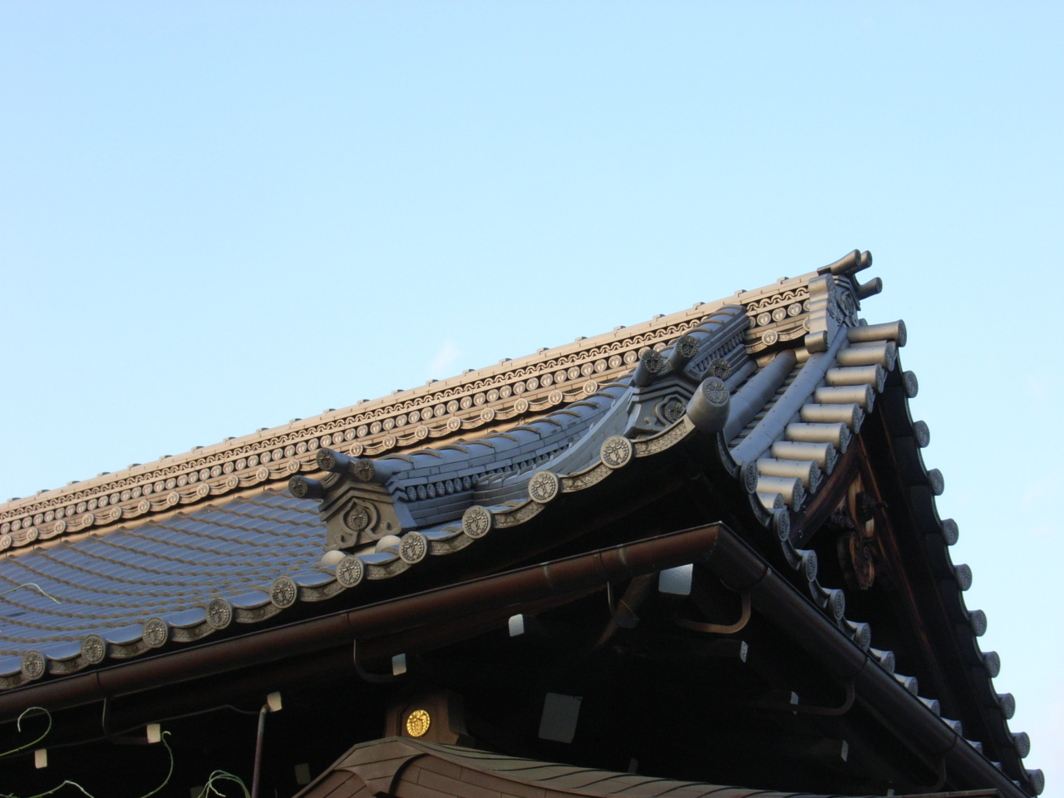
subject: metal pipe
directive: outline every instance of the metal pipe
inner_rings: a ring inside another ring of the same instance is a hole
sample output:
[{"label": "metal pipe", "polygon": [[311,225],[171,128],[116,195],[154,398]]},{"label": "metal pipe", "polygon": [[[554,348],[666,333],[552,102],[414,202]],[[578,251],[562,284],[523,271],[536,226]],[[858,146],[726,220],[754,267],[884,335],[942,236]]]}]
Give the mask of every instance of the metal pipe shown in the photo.
[{"label": "metal pipe", "polygon": [[[754,606],[786,635],[810,654],[833,676],[843,682],[852,681],[858,698],[881,714],[900,736],[916,745],[932,758],[940,757],[959,783],[952,786],[972,789],[992,785],[1006,798],[1026,798],[1025,793],[1007,776],[945,724],[865,652],[843,635],[831,620],[776,572],[768,568],[749,588]],[[726,529],[708,562],[709,569],[734,589],[741,590],[761,560],[760,556]]]},{"label": "metal pipe", "polygon": [[705,560],[713,555],[723,525],[711,524],[435,589],[232,638],[10,690],[0,694],[0,722],[13,721],[26,707],[45,704],[53,712],[155,687],[208,677],[261,663],[271,662],[385,634],[392,634],[481,612],[492,606],[515,606],[562,594],[577,592],[676,566]]},{"label": "metal pipe", "polygon": [[720,624],[700,622],[677,617],[673,619],[677,625],[700,632],[725,635],[735,634],[745,628],[751,617],[751,603],[749,593],[742,593],[741,598],[741,609],[740,618],[734,624]]},{"label": "metal pipe", "polygon": [[840,632],[837,626],[736,534],[720,523],[668,534],[448,586],[189,649],[0,693],[0,721],[11,721],[30,705],[46,706],[53,712],[118,694],[135,692],[331,648],[343,643],[435,625],[502,606],[517,612],[528,603],[690,563],[702,563],[736,593],[749,592],[753,606],[840,681],[853,683],[859,700],[871,707],[901,736],[932,757],[940,756],[951,774],[965,774],[954,787],[996,787],[1004,798],[1027,798],[1022,790],[905,689],[868,654]]},{"label": "metal pipe", "polygon": [[259,792],[262,753],[265,727],[265,718],[270,709],[268,704],[264,704],[260,710],[258,719],[256,745],[253,769],[253,776],[251,790],[250,794],[251,798],[258,798]]}]

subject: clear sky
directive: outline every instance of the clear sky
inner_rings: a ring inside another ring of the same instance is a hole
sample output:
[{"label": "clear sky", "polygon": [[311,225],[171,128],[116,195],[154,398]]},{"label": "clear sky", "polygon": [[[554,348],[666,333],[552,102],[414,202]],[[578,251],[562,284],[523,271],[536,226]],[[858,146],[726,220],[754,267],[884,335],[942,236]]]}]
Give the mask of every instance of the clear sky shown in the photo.
[{"label": "clear sky", "polygon": [[1064,786],[1064,558],[1062,379],[1055,316],[1062,294],[1064,3],[888,3],[75,3],[0,2],[0,343],[4,376],[0,420],[0,489],[5,500],[209,443],[590,335],[815,269],[854,248],[871,249],[886,291],[864,304],[870,322],[905,318],[911,337],[901,359],[921,380],[914,411],[933,431],[925,461],[946,475],[939,510],[961,525],[953,557],[975,571],[967,605],[986,610],[990,623],[982,646],[1002,654],[997,689],[1017,694],[1014,729],[1033,737],[1028,766],[1046,770],[1049,796]]}]

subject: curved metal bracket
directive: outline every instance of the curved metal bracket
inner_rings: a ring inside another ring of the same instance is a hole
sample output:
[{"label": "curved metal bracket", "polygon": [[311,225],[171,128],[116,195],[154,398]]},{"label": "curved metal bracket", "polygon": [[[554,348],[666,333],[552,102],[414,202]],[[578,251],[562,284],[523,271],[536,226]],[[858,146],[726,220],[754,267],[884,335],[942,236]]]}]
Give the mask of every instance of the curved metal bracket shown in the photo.
[{"label": "curved metal bracket", "polygon": [[355,669],[360,678],[369,683],[377,684],[392,683],[400,680],[401,676],[394,674],[375,674],[365,671],[359,663],[358,654],[358,641],[353,641],[352,656]]},{"label": "curved metal bracket", "polygon": [[787,703],[772,701],[760,701],[748,702],[745,706],[803,714],[822,716],[840,716],[846,714],[852,707],[855,700],[855,690],[852,682],[846,682],[843,686],[846,692],[845,699],[839,707],[827,707]]},{"label": "curved metal bracket", "polygon": [[741,631],[749,622],[751,615],[751,602],[749,592],[745,591],[740,594],[741,600],[741,614],[739,619],[736,623],[728,625],[700,622],[677,617],[673,620],[677,625],[700,632],[730,635]]},{"label": "curved metal bracket", "polygon": [[146,737],[121,735],[113,733],[109,728],[109,720],[110,696],[104,696],[103,703],[101,721],[101,727],[106,739],[114,744],[125,745],[148,745],[149,743]]},{"label": "curved metal bracket", "polygon": [[[623,595],[616,604],[614,603],[612,587],[611,583],[607,582],[606,586],[607,590],[607,600],[613,622],[619,627],[627,629],[635,628],[638,624],[640,620],[634,609],[625,600]],[[627,612],[622,615],[617,612],[623,608]]]},{"label": "curved metal bracket", "polygon": [[947,769],[945,757],[939,759],[938,775],[938,779],[934,786],[931,788],[931,792],[940,792],[946,784],[947,778]]}]

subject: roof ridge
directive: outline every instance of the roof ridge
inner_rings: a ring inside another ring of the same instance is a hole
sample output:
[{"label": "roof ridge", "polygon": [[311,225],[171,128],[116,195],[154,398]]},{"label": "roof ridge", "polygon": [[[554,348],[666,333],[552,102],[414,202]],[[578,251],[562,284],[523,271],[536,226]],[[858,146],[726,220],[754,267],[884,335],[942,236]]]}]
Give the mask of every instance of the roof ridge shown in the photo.
[{"label": "roof ridge", "polygon": [[[851,255],[830,266],[708,303],[699,302],[687,309],[514,359],[355,405],[192,450],[0,504],[0,552],[63,536],[108,527],[138,525],[175,509],[280,486],[296,473],[316,471],[315,450],[331,446],[353,456],[397,454],[433,444],[442,445],[470,432],[501,431],[582,400],[634,367],[640,354],[648,348],[660,349],[727,307],[741,308],[758,328],[759,340],[750,342],[751,353],[790,339],[776,331],[775,306],[790,308],[813,280],[829,272],[844,280],[850,275],[837,269],[838,263],[863,263]],[[802,323],[802,316],[793,312],[783,320],[788,328]],[[768,311],[770,330],[755,322]]]}]

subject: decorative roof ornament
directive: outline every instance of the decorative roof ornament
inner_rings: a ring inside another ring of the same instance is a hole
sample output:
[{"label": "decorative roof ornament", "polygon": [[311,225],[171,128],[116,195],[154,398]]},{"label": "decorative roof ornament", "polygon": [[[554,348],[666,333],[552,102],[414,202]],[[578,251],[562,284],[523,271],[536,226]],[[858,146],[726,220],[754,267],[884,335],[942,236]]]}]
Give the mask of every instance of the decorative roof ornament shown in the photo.
[{"label": "decorative roof ornament", "polygon": [[320,500],[319,513],[326,527],[325,550],[352,550],[364,547],[388,535],[397,535],[405,528],[412,528],[415,524],[403,507],[395,502],[394,498],[384,484],[399,468],[393,463],[377,463],[367,459],[353,458],[331,449],[318,449],[316,456],[316,465],[328,475],[319,480],[296,474],[289,481],[289,489],[297,498],[311,498]]}]

